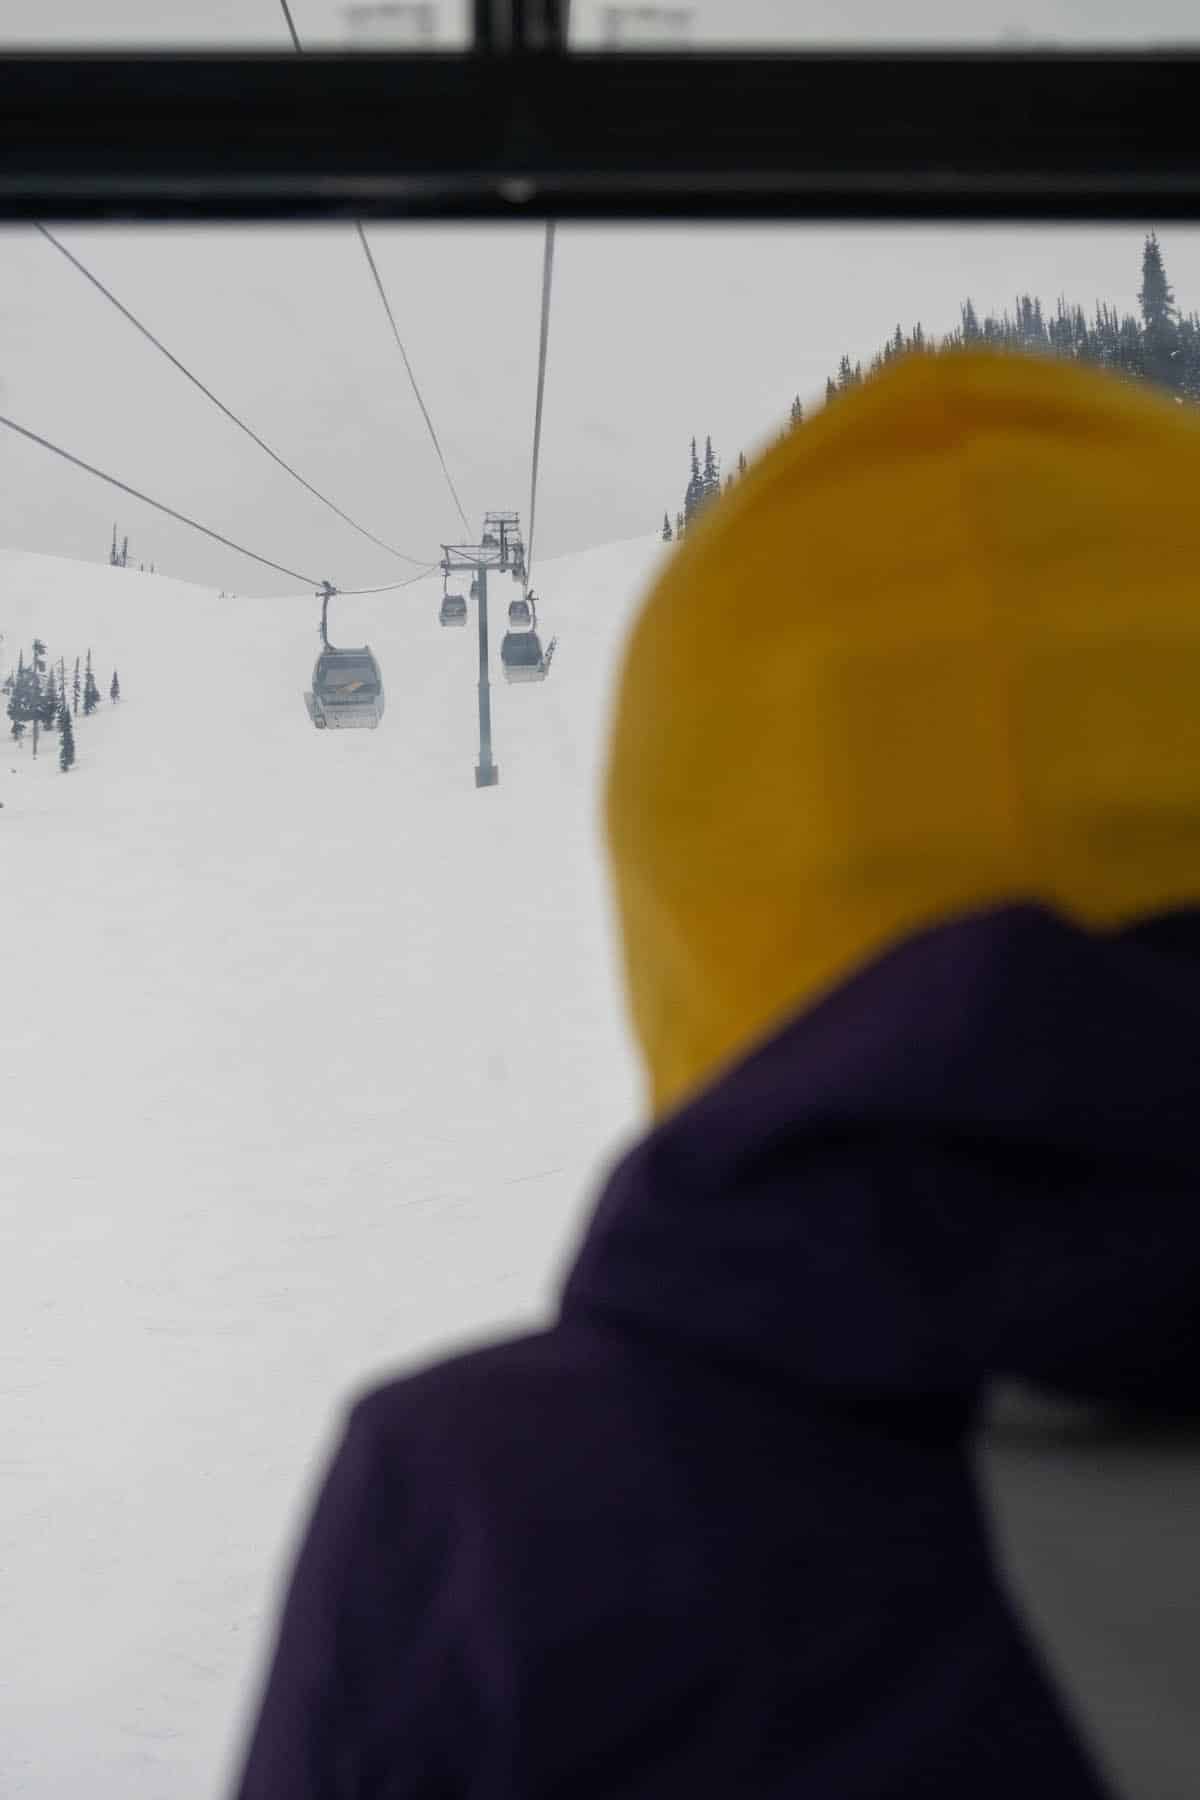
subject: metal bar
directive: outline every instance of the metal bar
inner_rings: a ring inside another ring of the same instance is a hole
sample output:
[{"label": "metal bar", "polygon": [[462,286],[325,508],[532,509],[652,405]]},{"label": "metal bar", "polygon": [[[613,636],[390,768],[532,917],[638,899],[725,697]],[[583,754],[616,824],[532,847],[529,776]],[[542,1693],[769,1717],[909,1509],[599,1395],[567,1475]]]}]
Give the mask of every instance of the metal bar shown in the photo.
[{"label": "metal bar", "polygon": [[488,632],[488,595],[487,568],[481,564],[477,570],[478,591],[477,604],[479,649],[479,675],[478,690],[480,751],[475,776],[476,788],[498,785],[500,768],[493,762],[491,730]]},{"label": "metal bar", "polygon": [[1200,216],[1200,137],[1193,125],[1200,85],[1200,51],[1140,53],[681,55],[520,55],[496,78],[495,58],[480,55],[16,56],[0,58],[0,219],[306,219],[345,217],[632,219],[696,218],[1183,218]]},{"label": "metal bar", "polygon": [[536,52],[565,51],[567,47],[569,0],[473,0],[473,44],[477,53],[512,57]]},{"label": "metal bar", "polygon": [[477,54],[488,55],[511,53],[512,32],[511,9],[509,0],[474,0],[472,42]]}]

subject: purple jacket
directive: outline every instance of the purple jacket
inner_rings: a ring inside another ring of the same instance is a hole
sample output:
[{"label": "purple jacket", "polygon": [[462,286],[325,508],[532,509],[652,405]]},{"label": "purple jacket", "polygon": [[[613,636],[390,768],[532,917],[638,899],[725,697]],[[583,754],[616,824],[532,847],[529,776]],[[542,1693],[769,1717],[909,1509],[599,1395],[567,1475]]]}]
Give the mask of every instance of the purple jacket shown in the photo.
[{"label": "purple jacket", "polygon": [[[1000,1554],[990,1471],[978,1461],[985,1404],[997,1381],[1028,1383],[1100,1410],[1099,1444],[1198,1408],[1200,1247],[1196,1120],[1200,1113],[1200,914],[1094,937],[1039,909],[1011,907],[917,936],[861,973],[641,1142],[612,1174],[549,1330],[458,1357],[368,1393],[353,1409],[301,1549],[238,1795],[246,1800],[880,1800],[1078,1800],[1200,1792],[1200,1747],[1184,1740],[1200,1710],[1200,1594],[1184,1538],[1165,1547],[1153,1519],[1126,1516],[1087,1582],[1093,1603],[1140,1556],[1177,1558],[1165,1577],[1192,1607],[1162,1627],[1181,1660],[1164,1691],[1179,1717],[1123,1719],[1124,1674],[1067,1642],[1080,1614],[1055,1543]],[[1041,1467],[1030,1438],[1008,1466],[1020,1513],[1025,1469]],[[1086,1485],[1062,1531],[1069,1547],[1098,1484]],[[1151,1504],[1181,1478],[1179,1465],[1147,1486]],[[1019,1592],[1042,1553],[1038,1597]]]}]

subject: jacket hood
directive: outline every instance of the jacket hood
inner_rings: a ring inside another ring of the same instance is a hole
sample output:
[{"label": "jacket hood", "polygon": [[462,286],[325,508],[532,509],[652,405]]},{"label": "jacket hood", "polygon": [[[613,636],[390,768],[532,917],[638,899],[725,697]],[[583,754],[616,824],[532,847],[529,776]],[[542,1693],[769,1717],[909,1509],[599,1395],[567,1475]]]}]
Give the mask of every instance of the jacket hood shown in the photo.
[{"label": "jacket hood", "polygon": [[608,831],[631,1010],[659,1116],[679,1105],[864,964],[913,932],[1008,902],[1042,904],[1083,925],[1105,928],[1200,901],[1200,508],[1200,422],[1192,412],[1116,378],[1029,356],[958,353],[911,358],[841,398],[789,435],[690,532],[649,597],[625,649],[607,776]]},{"label": "jacket hood", "polygon": [[1001,908],[912,936],[841,986],[656,1128],[615,1170],[566,1287],[563,1317],[606,1318],[661,1342],[860,1403],[972,1399],[992,1380],[1015,1380],[1112,1405],[1193,1406],[1200,1365],[1195,1296],[1200,1275],[1198,1097],[1200,1093],[1200,912],[1113,932],[1089,932],[1040,907]]}]

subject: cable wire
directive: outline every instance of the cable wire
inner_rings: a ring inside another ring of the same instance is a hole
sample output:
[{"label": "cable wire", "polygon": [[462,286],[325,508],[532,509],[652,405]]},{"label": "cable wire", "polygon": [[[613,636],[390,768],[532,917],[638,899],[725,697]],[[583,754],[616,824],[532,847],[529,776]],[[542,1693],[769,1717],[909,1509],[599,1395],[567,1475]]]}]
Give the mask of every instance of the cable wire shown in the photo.
[{"label": "cable wire", "polygon": [[528,585],[532,572],[544,394],[547,359],[555,237],[555,223],[549,220],[546,226],[544,247],[538,366],[532,455],[528,545],[526,551],[526,581]]},{"label": "cable wire", "polygon": [[338,589],[337,593],[353,596],[365,596],[393,592],[428,578],[440,565],[435,562],[422,571],[399,582],[379,587],[352,589]]},{"label": "cable wire", "polygon": [[282,10],[294,47],[298,52],[302,50],[302,45],[289,7],[288,0],[281,0]]},{"label": "cable wire", "polygon": [[[443,474],[464,527],[469,535],[471,529],[469,521],[450,473],[431,417],[422,395],[395,319],[387,294],[361,222],[355,220],[355,227],[404,364],[412,388],[425,422]],[[279,0],[295,51],[303,54],[303,46],[292,16],[288,0]]]},{"label": "cable wire", "polygon": [[373,255],[361,222],[356,221],[355,227],[404,364],[412,388],[425,422],[446,482],[464,527],[469,534],[471,526],[450,473],[431,417],[420,390]]},{"label": "cable wire", "polygon": [[421,567],[421,560],[400,550],[361,525],[304,477],[226,404],[178,358],[115,296],[83,262],[41,223],[36,223],[36,229],[110,304],[228,419],[246,435],[292,478],[363,537],[396,558]]},{"label": "cable wire", "polygon": [[98,468],[4,415],[0,415],[0,424],[50,451],[78,468],[82,469],[177,521],[184,524],[244,556],[306,586],[319,587],[317,579],[282,565],[245,547]]}]

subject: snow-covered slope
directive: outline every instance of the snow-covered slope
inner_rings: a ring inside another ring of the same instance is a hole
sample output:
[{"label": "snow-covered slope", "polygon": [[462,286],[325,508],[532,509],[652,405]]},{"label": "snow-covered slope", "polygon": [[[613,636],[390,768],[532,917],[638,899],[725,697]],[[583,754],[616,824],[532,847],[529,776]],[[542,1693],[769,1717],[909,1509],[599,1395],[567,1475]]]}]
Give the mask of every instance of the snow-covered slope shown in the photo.
[{"label": "snow-covered slope", "polygon": [[[364,1380],[543,1310],[605,1161],[638,1118],[637,1083],[621,1010],[596,833],[596,780],[614,653],[660,547],[641,539],[541,566],[545,624],[560,640],[546,684],[492,690],[499,788],[474,789],[476,633],[438,628],[436,579],[394,595],[334,602],[334,641],[372,643],[384,667],[389,711],[377,733],[315,733],[301,704],[316,648],[314,600],[228,600],[160,577],[23,555],[0,555],[0,629],[10,658],[38,632],[55,659],[93,648],[105,702],[78,730],[79,765],[63,778],[49,738],[36,766],[5,737],[0,762],[5,971],[0,987],[0,1294],[5,1434],[0,1466],[0,1788],[10,1800],[210,1800],[234,1755],[289,1542],[343,1398]],[[511,588],[493,581],[493,647]],[[125,698],[106,699],[114,663]]]}]

